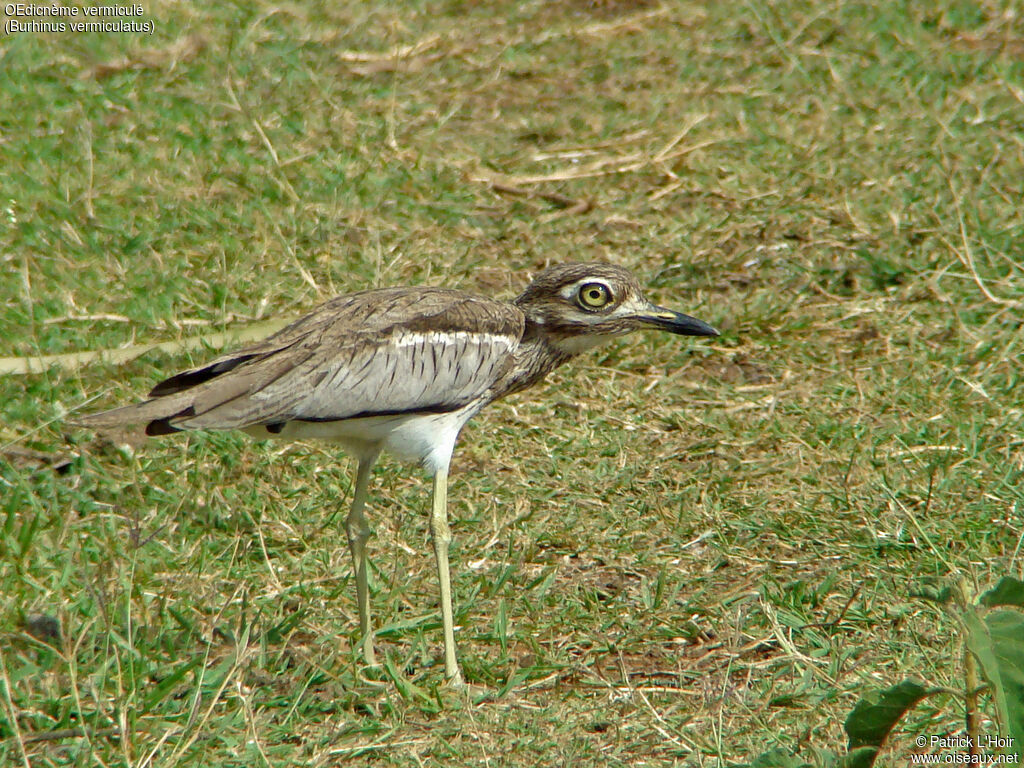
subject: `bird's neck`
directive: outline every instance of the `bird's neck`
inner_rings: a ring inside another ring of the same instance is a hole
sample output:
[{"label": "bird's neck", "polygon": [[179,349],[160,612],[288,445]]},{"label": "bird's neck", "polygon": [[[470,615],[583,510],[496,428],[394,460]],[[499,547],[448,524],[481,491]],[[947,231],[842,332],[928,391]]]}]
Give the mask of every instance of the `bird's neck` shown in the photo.
[{"label": "bird's neck", "polygon": [[565,340],[561,335],[553,334],[545,327],[527,320],[523,336],[514,353],[515,357],[514,364],[500,396],[523,390],[541,381],[546,375],[584,350],[571,344],[559,343]]}]

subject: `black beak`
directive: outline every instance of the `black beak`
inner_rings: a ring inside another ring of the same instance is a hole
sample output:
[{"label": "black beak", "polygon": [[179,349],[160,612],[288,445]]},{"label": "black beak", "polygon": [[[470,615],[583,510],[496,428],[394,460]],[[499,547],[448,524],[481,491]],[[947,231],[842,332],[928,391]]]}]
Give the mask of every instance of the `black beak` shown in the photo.
[{"label": "black beak", "polygon": [[651,305],[650,311],[640,315],[639,319],[647,325],[679,335],[718,337],[719,333],[715,328],[696,318],[661,307],[655,305]]}]

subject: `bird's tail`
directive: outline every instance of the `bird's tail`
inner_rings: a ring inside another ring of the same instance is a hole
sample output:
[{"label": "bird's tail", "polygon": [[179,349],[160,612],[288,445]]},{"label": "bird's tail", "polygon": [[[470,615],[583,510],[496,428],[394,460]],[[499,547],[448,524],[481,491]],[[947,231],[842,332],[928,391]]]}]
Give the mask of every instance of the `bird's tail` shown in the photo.
[{"label": "bird's tail", "polygon": [[[160,435],[181,431],[187,427],[172,425],[171,420],[188,419],[196,414],[196,398],[201,396],[210,387],[203,387],[258,355],[242,352],[225,355],[206,365],[191,369],[160,382],[149,393],[149,399],[143,402],[83,416],[67,420],[70,425],[96,429],[119,427],[135,424],[145,424],[147,435]],[[219,396],[215,395],[210,402],[204,402],[206,410],[241,393],[229,387]],[[203,425],[212,428],[226,428],[240,426],[233,423],[222,425]]]},{"label": "bird's tail", "polygon": [[120,427],[135,424],[146,424],[146,434],[157,435],[181,430],[170,425],[170,421],[176,418],[189,416],[192,410],[191,395],[185,391],[175,396],[153,398],[146,401],[109,410],[68,419],[68,423],[75,426],[97,429]]}]

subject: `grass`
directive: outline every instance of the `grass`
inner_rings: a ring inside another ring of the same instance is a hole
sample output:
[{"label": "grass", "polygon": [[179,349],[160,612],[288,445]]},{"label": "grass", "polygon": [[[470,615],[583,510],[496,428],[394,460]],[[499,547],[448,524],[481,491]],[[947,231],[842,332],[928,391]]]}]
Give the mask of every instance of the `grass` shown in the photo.
[{"label": "grass", "polygon": [[[957,625],[914,593],[959,574],[981,587],[1021,570],[1024,461],[1021,398],[1024,215],[1024,19],[1012,1],[665,3],[566,0],[542,3],[159,4],[145,8],[156,34],[20,34],[3,38],[0,95],[1,356],[31,357],[203,336],[303,310],[333,294],[376,285],[436,283],[510,297],[547,262],[609,259],[635,269],[656,300],[710,321],[725,333],[707,344],[648,334],[602,350],[556,372],[544,387],[493,406],[468,427],[453,462],[454,576],[459,645],[468,678],[493,696],[467,701],[444,689],[423,477],[388,461],[378,469],[372,506],[373,602],[388,662],[380,682],[362,677],[351,648],[357,623],[342,522],[351,464],[325,445],[259,443],[226,433],[122,444],[65,428],[69,412],[129,402],[162,377],[213,353],[151,354],[125,365],[54,366],[39,374],[0,376],[0,756],[16,765],[593,765],[739,765],[776,746],[808,759],[845,744],[841,723],[860,694],[907,678],[962,689]],[[917,736],[962,731],[954,699],[928,699],[894,734],[886,760],[906,759]]]}]

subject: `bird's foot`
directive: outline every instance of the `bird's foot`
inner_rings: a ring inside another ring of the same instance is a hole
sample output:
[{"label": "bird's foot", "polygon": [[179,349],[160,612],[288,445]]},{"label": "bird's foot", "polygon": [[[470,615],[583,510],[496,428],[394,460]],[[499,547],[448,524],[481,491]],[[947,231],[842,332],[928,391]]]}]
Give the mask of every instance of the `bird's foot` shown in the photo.
[{"label": "bird's foot", "polygon": [[374,637],[372,632],[365,634],[358,644],[357,648],[362,657],[364,664],[369,667],[379,667],[380,665],[377,659],[374,646]]},{"label": "bird's foot", "polygon": [[455,676],[447,676],[443,688],[446,706],[458,709],[466,706],[479,704],[485,701],[492,700],[495,692],[486,686],[467,682],[459,669]]},{"label": "bird's foot", "polygon": [[446,684],[451,688],[455,690],[462,690],[468,687],[462,674],[461,669],[457,668],[456,667],[454,675],[447,675]]}]

